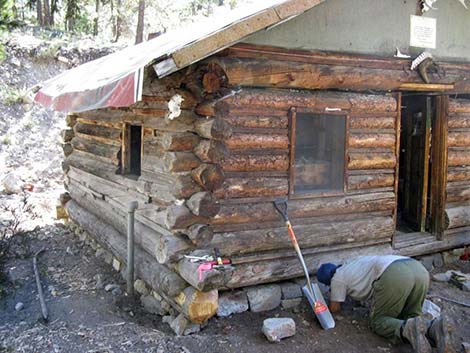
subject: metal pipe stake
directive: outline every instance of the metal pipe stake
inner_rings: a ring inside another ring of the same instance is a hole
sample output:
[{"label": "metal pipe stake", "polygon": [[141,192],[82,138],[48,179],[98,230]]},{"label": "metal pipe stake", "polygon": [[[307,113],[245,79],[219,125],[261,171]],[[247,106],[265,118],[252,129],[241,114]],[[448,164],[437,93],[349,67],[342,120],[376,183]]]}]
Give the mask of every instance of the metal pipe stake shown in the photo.
[{"label": "metal pipe stake", "polygon": [[128,219],[127,234],[127,292],[129,296],[134,296],[134,213],[138,206],[138,201],[132,201],[128,203],[128,214],[127,221]]}]

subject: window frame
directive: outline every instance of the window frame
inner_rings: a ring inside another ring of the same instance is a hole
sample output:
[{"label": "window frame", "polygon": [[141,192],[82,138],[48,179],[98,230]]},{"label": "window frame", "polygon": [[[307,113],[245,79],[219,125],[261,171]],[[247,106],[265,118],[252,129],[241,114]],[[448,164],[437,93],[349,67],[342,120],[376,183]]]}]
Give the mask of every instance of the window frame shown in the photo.
[{"label": "window frame", "polygon": [[[297,199],[318,198],[325,197],[344,196],[347,190],[348,168],[349,131],[349,125],[350,116],[349,112],[344,110],[332,111],[318,109],[291,107],[289,110],[288,118],[289,122],[289,139],[290,143],[289,152],[289,187],[288,193],[289,199]],[[345,118],[344,146],[344,159],[343,182],[343,186],[342,190],[333,190],[326,192],[310,192],[298,194],[295,194],[295,155],[296,133],[297,114],[310,114],[336,116],[340,116]]]},{"label": "window frame", "polygon": [[[121,153],[121,175],[125,177],[138,178],[141,176],[142,170],[143,155],[144,145],[144,128],[143,124],[135,122],[124,122],[122,125],[122,130]],[[131,174],[131,154],[132,150],[131,143],[131,126],[137,126],[141,128],[141,141],[140,152],[141,168],[140,174]]]}]

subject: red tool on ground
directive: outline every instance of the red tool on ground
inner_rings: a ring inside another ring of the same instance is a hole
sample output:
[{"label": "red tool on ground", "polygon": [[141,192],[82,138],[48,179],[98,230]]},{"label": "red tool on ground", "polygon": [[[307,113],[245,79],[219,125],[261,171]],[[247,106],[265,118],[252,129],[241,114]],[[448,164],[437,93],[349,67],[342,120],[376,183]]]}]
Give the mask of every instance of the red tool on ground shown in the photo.
[{"label": "red tool on ground", "polygon": [[199,280],[201,281],[203,278],[203,274],[204,272],[209,271],[220,266],[230,265],[232,262],[228,259],[223,259],[222,258],[221,263],[217,261],[211,261],[205,262],[199,265],[198,268]]},{"label": "red tool on ground", "polygon": [[303,269],[308,284],[301,289],[307,298],[319,322],[323,329],[327,330],[335,327],[335,322],[322,295],[317,283],[310,281],[310,277],[306,265],[291,224],[288,217],[287,202],[285,199],[279,199],[273,202],[276,209],[281,215],[286,223],[287,229],[293,245]]}]

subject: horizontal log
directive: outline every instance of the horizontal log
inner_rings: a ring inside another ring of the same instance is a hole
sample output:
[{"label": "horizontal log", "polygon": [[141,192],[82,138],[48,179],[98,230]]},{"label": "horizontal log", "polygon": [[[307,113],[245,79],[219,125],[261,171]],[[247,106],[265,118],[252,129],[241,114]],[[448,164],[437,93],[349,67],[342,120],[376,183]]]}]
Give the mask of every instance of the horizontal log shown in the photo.
[{"label": "horizontal log", "polygon": [[225,160],[228,156],[229,152],[226,146],[223,142],[215,140],[211,140],[203,139],[199,143],[194,149],[194,154],[202,161],[208,163],[219,163]]},{"label": "horizontal log", "polygon": [[144,152],[142,160],[142,169],[149,171],[157,171],[170,172],[180,172],[189,171],[199,166],[202,162],[191,152],[162,152],[158,154],[148,154],[144,145]]},{"label": "horizontal log", "polygon": [[463,182],[462,184],[459,182],[452,182],[454,183],[449,183],[447,184],[446,193],[446,201],[449,202],[460,202],[468,200],[470,200],[470,183],[467,183]]},{"label": "horizontal log", "polygon": [[448,106],[448,112],[451,113],[470,113],[470,102],[469,100],[461,99],[449,99]]},{"label": "horizontal log", "polygon": [[141,108],[152,107],[156,105],[160,105],[166,107],[168,106],[168,102],[176,95],[180,95],[182,99],[181,108],[182,109],[192,110],[196,106],[198,102],[196,98],[193,94],[188,91],[182,89],[178,89],[163,87],[159,90],[150,92],[149,88],[144,86],[144,94],[142,97],[142,101],[137,103],[132,107]]},{"label": "horizontal log", "polygon": [[[285,222],[281,219],[274,221],[266,221],[254,223],[238,223],[228,224],[212,225],[214,233],[219,233],[236,232],[260,229],[279,228],[285,226]],[[337,214],[332,214],[301,218],[295,218],[295,225],[305,225],[330,222],[331,223],[350,221],[358,219],[358,213],[341,213]],[[393,215],[394,208],[389,208],[388,210],[378,211],[373,211],[364,213],[360,213],[362,219],[376,217],[389,217]],[[270,200],[258,200],[259,203],[273,203],[278,198],[273,198]],[[221,199],[221,205],[224,206],[243,205],[243,203],[234,203],[226,204]],[[231,199],[236,201],[245,199]],[[253,199],[249,199],[254,203]]]},{"label": "horizontal log", "polygon": [[394,149],[395,147],[396,138],[395,135],[389,134],[361,134],[351,133],[348,138],[348,143],[350,148],[381,148]]},{"label": "horizontal log", "polygon": [[349,119],[349,128],[352,129],[395,129],[396,118],[387,116],[382,117],[380,116],[369,117],[351,116]]},{"label": "horizontal log", "polygon": [[117,173],[119,168],[115,165],[106,162],[100,159],[95,156],[78,151],[74,151],[64,162],[64,166],[68,167],[72,166],[101,178],[120,185],[121,189],[128,190],[131,195],[134,192],[152,198],[154,203],[163,204],[173,204],[177,199],[186,198],[197,192],[202,190],[194,181],[189,173],[177,173],[155,172],[151,173],[143,170],[140,177],[136,180]]},{"label": "horizontal log", "polygon": [[[392,217],[378,217],[361,219],[361,214],[357,214],[357,220],[342,222],[330,222],[305,225],[295,225],[294,230],[299,244],[301,248],[317,247],[358,242],[375,239],[381,239],[386,237],[391,238],[395,230],[394,222]],[[216,233],[211,245],[219,248],[224,256],[232,256],[247,253],[252,253],[282,249],[290,249],[291,243],[284,226],[279,228],[262,229],[238,232]]]},{"label": "horizontal log", "polygon": [[220,187],[225,179],[225,175],[224,172],[220,166],[213,164],[201,164],[200,166],[192,170],[191,174],[196,183],[205,190],[211,191],[215,190]]},{"label": "horizontal log", "polygon": [[[187,259],[183,259],[176,265],[175,269],[180,275],[183,278],[193,287],[201,291],[208,291],[220,288],[224,288],[226,283],[230,280],[234,270],[234,266],[225,266],[222,268],[214,268],[209,271],[204,271],[200,276],[198,271],[199,263],[194,263]],[[196,255],[200,254],[197,252],[192,255]]]},{"label": "horizontal log", "polygon": [[149,196],[145,194],[129,188],[116,182],[100,176],[72,166],[67,174],[67,177],[75,180],[89,189],[93,190],[109,197],[117,197],[126,196],[131,197],[142,204],[146,204],[151,201]]},{"label": "horizontal log", "polygon": [[396,159],[394,154],[390,153],[349,153],[348,169],[383,169],[394,168],[396,164]]},{"label": "horizontal log", "polygon": [[89,135],[110,140],[115,140],[120,141],[121,137],[121,129],[117,129],[115,128],[97,125],[87,124],[79,122],[74,126],[74,132],[79,133],[83,135]]},{"label": "horizontal log", "polygon": [[187,206],[181,205],[174,205],[169,207],[165,211],[165,224],[168,229],[182,229],[187,228],[193,224],[202,223],[208,223],[206,218],[202,216],[196,215],[189,210]]},{"label": "horizontal log", "polygon": [[447,181],[451,182],[456,181],[470,181],[470,166],[466,167],[450,167],[448,168]]},{"label": "horizontal log", "polygon": [[[127,255],[127,242],[124,235],[91,212],[82,207],[74,199],[65,206],[70,217],[91,235],[104,247],[112,252],[121,262],[126,263]],[[187,283],[177,274],[169,269],[165,266],[157,263],[147,252],[138,245],[134,248],[136,253],[135,260],[135,268],[136,276],[142,279],[152,287],[157,292],[165,296],[173,297],[177,295],[187,287]]]},{"label": "horizontal log", "polygon": [[228,139],[224,141],[228,148],[234,150],[264,149],[287,149],[289,145],[289,141],[286,129],[286,133],[278,135],[272,134],[239,133],[235,133]]},{"label": "horizontal log", "polygon": [[375,174],[371,175],[360,175],[348,176],[347,189],[350,190],[358,190],[374,188],[385,187],[394,185],[394,181],[395,179],[393,174]]},{"label": "horizontal log", "polygon": [[[295,200],[289,201],[289,214],[292,219],[338,214],[343,214],[384,211],[394,209],[395,196],[393,192],[386,192],[384,193],[375,193],[337,197]],[[222,205],[219,214],[214,217],[210,222],[215,225],[241,223],[255,223],[275,221],[281,220],[279,215],[272,203],[256,203],[254,204],[230,205]]]},{"label": "horizontal log", "polygon": [[445,208],[445,229],[450,229],[454,228],[470,226],[470,206],[465,206],[461,207]]},{"label": "horizontal log", "polygon": [[120,161],[120,147],[86,140],[78,137],[74,137],[71,142],[72,146],[75,150],[79,150],[91,154],[111,160],[114,164],[118,164]]},{"label": "horizontal log", "polygon": [[208,217],[212,217],[216,215],[220,210],[220,205],[216,198],[215,198],[211,192],[203,191],[204,192],[199,192],[191,196],[186,202],[187,207],[190,209],[193,214],[197,216]]},{"label": "horizontal log", "polygon": [[214,233],[212,227],[208,225],[204,224],[194,224],[184,230],[182,234],[188,238],[189,238],[192,243],[199,247],[204,247],[208,245],[212,241]]},{"label": "horizontal log", "polygon": [[470,147],[470,130],[469,128],[468,132],[453,132],[449,131],[448,136],[448,146],[451,147]]},{"label": "horizontal log", "polygon": [[[246,262],[245,258],[233,258],[232,261],[236,264],[229,281],[225,284],[224,288],[235,288],[295,278],[303,276],[303,271],[294,251],[291,250],[287,257],[282,258],[276,257],[277,252],[272,256],[260,261],[258,253],[255,257],[251,256],[251,262]],[[373,254],[380,255],[391,254],[392,250],[389,243],[385,240],[366,242],[362,244],[347,244],[331,247],[307,249],[303,249],[305,262],[310,274],[314,274],[319,266],[323,263],[330,262],[334,259],[334,262],[340,264],[353,257]]]},{"label": "horizontal log", "polygon": [[397,109],[397,102],[395,98],[390,96],[384,96],[334,92],[316,91],[299,91],[277,90],[245,89],[236,94],[227,96],[222,100],[215,102],[204,102],[199,105],[197,109],[203,110],[211,116],[215,116],[219,105],[223,105],[228,114],[234,109],[253,109],[267,107],[287,112],[292,107],[296,107],[312,109],[318,111],[325,111],[326,108],[335,108],[354,113],[364,113],[395,112]]},{"label": "horizontal log", "polygon": [[119,109],[105,108],[106,109],[101,109],[86,111],[77,114],[77,121],[85,124],[105,126],[114,128],[118,129],[122,128],[122,124],[125,119],[129,119],[139,121],[141,120],[137,118],[133,118],[129,117],[129,112],[123,109]]},{"label": "horizontal log", "polygon": [[232,178],[226,179],[220,188],[214,191],[214,195],[218,198],[222,199],[269,196],[280,196],[287,195],[288,191],[288,178],[266,178],[260,177],[258,178]]},{"label": "horizontal log", "polygon": [[455,115],[450,115],[448,118],[448,127],[449,131],[452,131],[452,129],[466,129],[470,128],[470,115],[457,114]]},{"label": "horizontal log", "polygon": [[[370,68],[334,65],[281,60],[259,59],[255,58],[249,59],[222,57],[211,60],[211,64],[217,64],[222,68],[224,76],[228,79],[228,83],[233,86],[256,87],[270,87],[304,89],[333,89],[374,90],[387,91],[398,90],[404,82],[410,83],[414,82],[421,83],[422,81],[416,71],[406,71],[402,69],[397,70],[384,68]],[[441,83],[454,83],[459,77],[451,77],[440,78],[434,74],[432,80]]]},{"label": "horizontal log", "polygon": [[190,132],[167,132],[155,131],[153,136],[151,135],[146,135],[144,139],[144,143],[150,148],[156,148],[161,150],[170,151],[190,151],[197,145],[199,141],[199,137],[195,134]]},{"label": "horizontal log", "polygon": [[449,167],[470,166],[470,149],[466,150],[451,150],[451,148],[448,152],[448,165]]},{"label": "horizontal log", "polygon": [[240,172],[263,171],[287,171],[289,167],[289,160],[287,155],[267,155],[243,154],[238,155],[231,155],[221,164],[224,171],[231,172]]},{"label": "horizontal log", "polygon": [[195,113],[186,110],[181,111],[181,115],[171,120],[165,118],[167,110],[143,109],[140,115],[125,109],[113,109],[108,108],[102,109],[79,113],[78,121],[87,124],[98,125],[121,129],[123,123],[134,124],[163,131],[175,132],[194,131],[193,122],[199,118]]},{"label": "horizontal log", "polygon": [[201,136],[208,139],[223,140],[229,138],[232,134],[232,128],[225,120],[218,118],[208,119],[204,119],[200,118],[195,121],[194,126],[195,132]]},{"label": "horizontal log", "polygon": [[[416,72],[412,73],[402,69],[410,67],[411,63],[411,59],[402,59],[364,55],[349,54],[325,52],[314,52],[302,50],[296,50],[246,44],[238,44],[225,50],[222,55],[227,57],[251,59],[284,61],[296,63],[304,63],[321,65],[342,66],[353,68],[380,69],[389,70],[398,70],[402,74],[406,74],[403,83],[417,82],[424,86],[429,85],[423,85]],[[454,84],[456,92],[468,92],[468,79],[466,74],[469,70],[469,63],[438,62],[446,74],[444,78],[434,74],[431,80],[439,84],[450,82]],[[381,78],[375,77],[375,81]]]},{"label": "horizontal log", "polygon": [[226,121],[233,127],[252,128],[288,128],[288,121],[287,114],[279,117],[275,116],[252,116],[230,115],[224,115],[223,118]]},{"label": "horizontal log", "polygon": [[[167,230],[162,228],[157,222],[162,223],[165,212],[149,209],[139,209],[136,213],[135,230],[135,240],[141,247],[155,258],[160,264],[167,264],[173,261],[178,261],[182,256],[182,254],[191,250],[194,245],[178,234],[173,234]],[[112,199],[101,200],[95,197],[90,192],[84,192],[82,188],[77,187],[77,184],[72,183],[69,189],[70,194],[75,201],[81,206],[94,214],[123,234],[127,234],[127,205]]]},{"label": "horizontal log", "polygon": [[164,172],[158,171],[150,172],[142,169],[139,181],[144,183],[144,192],[150,196],[153,200],[153,202],[163,201],[167,200],[166,194],[173,196],[169,198],[173,204],[178,199],[183,199],[187,198],[196,192],[201,191],[201,187],[196,183],[189,172],[187,173],[183,172],[179,173]]}]

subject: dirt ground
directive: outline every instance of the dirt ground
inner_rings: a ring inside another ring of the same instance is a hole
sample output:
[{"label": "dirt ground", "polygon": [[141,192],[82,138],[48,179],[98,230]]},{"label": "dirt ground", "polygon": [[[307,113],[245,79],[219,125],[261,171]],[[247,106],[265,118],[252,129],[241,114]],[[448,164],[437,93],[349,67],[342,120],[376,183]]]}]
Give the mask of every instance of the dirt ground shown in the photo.
[{"label": "dirt ground", "polygon": [[[100,258],[95,257],[93,249],[81,241],[62,224],[58,223],[15,237],[2,268],[6,276],[1,278],[0,317],[0,352],[127,352],[190,353],[231,352],[263,353],[348,352],[412,352],[408,345],[394,346],[367,330],[367,309],[349,305],[341,315],[336,315],[337,327],[329,331],[321,330],[305,301],[298,309],[286,310],[279,309],[263,313],[248,312],[227,318],[212,318],[200,333],[182,337],[175,336],[167,324],[162,323],[161,317],[147,313],[137,304],[130,304],[124,293],[116,295],[96,287],[93,277],[98,274],[102,275],[104,284],[119,284],[124,292],[125,284],[118,273]],[[261,331],[263,319],[274,316],[294,318],[297,328],[297,334],[276,344],[267,342]],[[458,338],[470,343],[470,309],[454,304],[433,299],[444,311],[449,313],[456,323]],[[32,265],[33,254],[42,248],[46,249],[38,259],[50,318],[47,324],[42,320]],[[432,282],[430,293],[470,303],[470,295],[447,283]],[[452,268],[469,273],[470,264],[461,262],[434,271],[440,272]],[[16,311],[15,306],[19,301],[25,305],[22,310]]]}]

